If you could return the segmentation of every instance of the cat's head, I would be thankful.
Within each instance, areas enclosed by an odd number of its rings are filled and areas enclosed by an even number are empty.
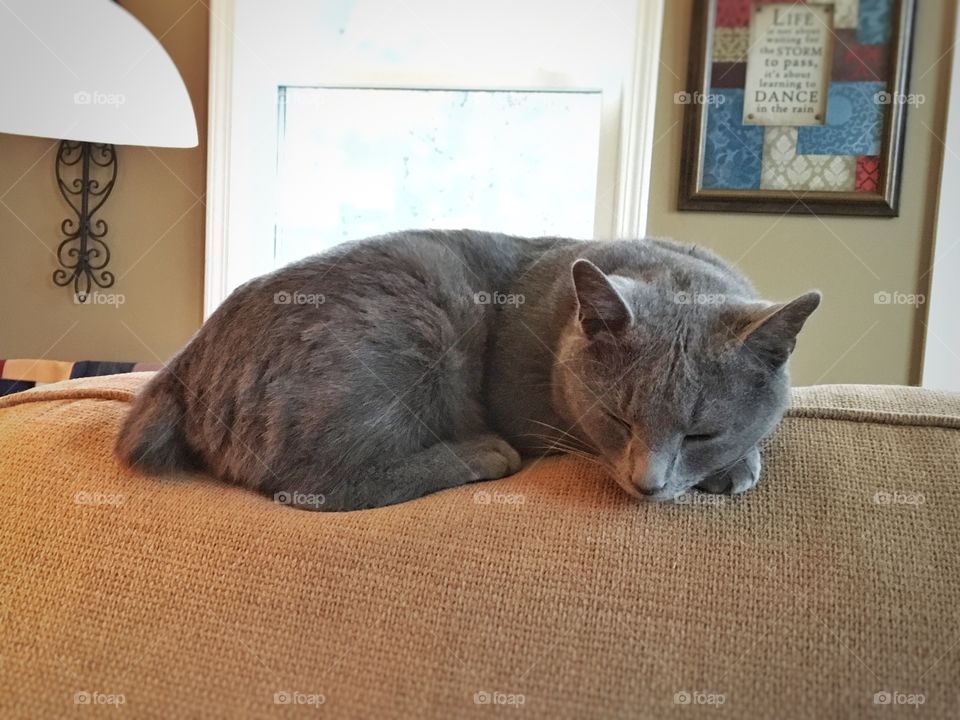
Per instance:
[[[780,421],[788,401],[789,385],[786,364],[803,324],[820,303],[820,293],[810,292],[782,305],[718,294],[704,295],[681,291],[669,284],[605,274],[587,260],[578,260],[572,267],[577,309],[561,339],[559,358],[554,369],[553,397],[559,411],[608,467],[618,483],[631,495],[657,500],[673,499],[743,458]]]

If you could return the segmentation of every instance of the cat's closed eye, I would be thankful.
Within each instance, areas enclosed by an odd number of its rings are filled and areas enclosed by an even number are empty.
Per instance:
[[[632,432],[632,425],[628,422],[622,418],[603,408],[603,413],[610,419],[621,426],[628,432]]]
[[[700,433],[698,434],[691,434],[685,435],[683,442],[686,444],[700,444],[708,442],[718,437],[720,433]]]

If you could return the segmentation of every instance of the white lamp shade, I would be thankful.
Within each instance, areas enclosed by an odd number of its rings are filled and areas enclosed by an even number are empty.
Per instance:
[[[198,142],[196,120],[187,90],[176,67],[156,38],[131,14],[111,0],[0,0],[0,132],[81,141],[163,147],[195,147]]]

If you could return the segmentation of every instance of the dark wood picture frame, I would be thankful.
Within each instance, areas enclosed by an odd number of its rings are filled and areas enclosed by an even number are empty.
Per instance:
[[[875,192],[866,192],[704,188],[702,184],[703,160],[706,140],[708,104],[700,102],[686,104],[683,129],[678,209],[688,211],[719,211],[759,213],[896,217],[898,213],[907,102],[892,102],[885,108],[881,139],[879,178]],[[687,87],[688,97],[707,98],[711,90],[712,58],[717,0],[695,0],[693,17]],[[907,95],[916,0],[892,0],[890,51],[888,70],[887,93],[901,99]]]

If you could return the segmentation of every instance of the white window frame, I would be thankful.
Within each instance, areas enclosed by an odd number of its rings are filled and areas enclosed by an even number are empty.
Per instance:
[[[925,326],[921,386],[934,389],[960,391],[960,291],[960,204],[954,201],[960,194],[960,156],[956,141],[960,139],[960,54],[956,43],[960,40],[960,13],[958,13],[955,26],[949,99],[938,200],[938,204],[927,311],[927,322]]]
[[[209,64],[208,147],[204,292],[204,318],[208,317],[228,295],[231,288],[230,269],[230,244],[233,203],[250,202],[251,198],[238,198],[236,192],[231,193],[231,172],[241,172],[231,164],[231,147],[233,135],[235,32],[234,26],[235,10],[234,0],[211,0]],[[637,0],[637,22],[634,67],[623,74],[628,80],[623,88],[616,165],[616,192],[613,202],[613,232],[616,237],[629,238],[642,237],[646,232],[651,167],[655,134],[654,130],[663,15],[665,0]]]

